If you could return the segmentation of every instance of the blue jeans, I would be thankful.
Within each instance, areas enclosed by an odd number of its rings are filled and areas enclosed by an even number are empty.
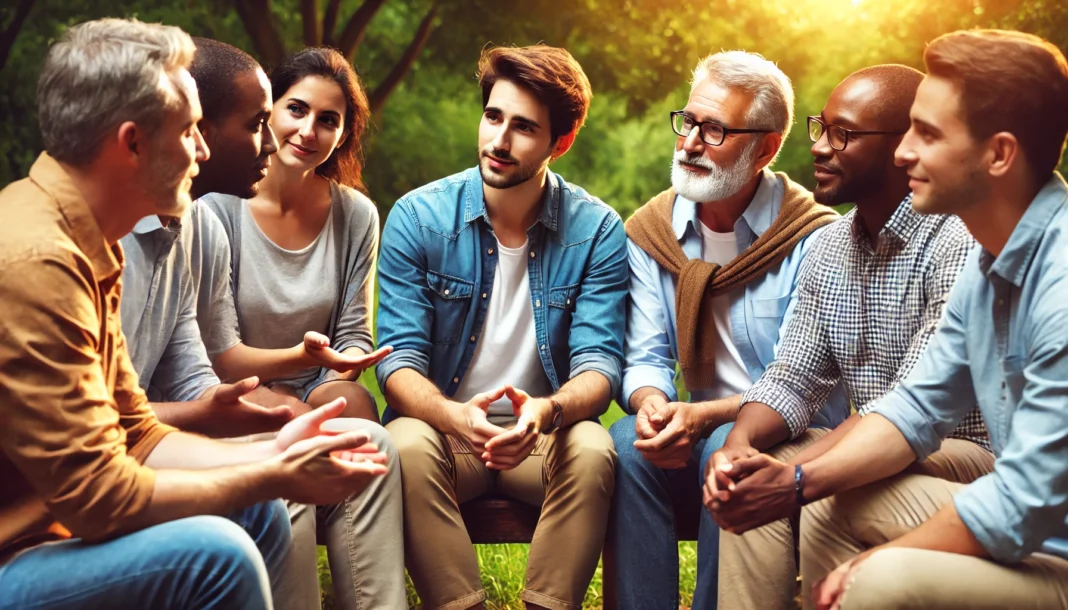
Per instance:
[[[662,610],[677,610],[679,606],[678,542],[675,531],[674,506],[676,502],[701,504],[705,467],[711,455],[722,447],[733,423],[720,426],[708,437],[695,444],[690,460],[683,469],[664,470],[647,461],[633,445],[638,438],[635,431],[635,416],[631,415],[616,422],[610,429],[617,453],[616,488],[613,498],[613,514],[608,533],[615,548],[617,600],[621,609]],[[718,586],[719,528],[706,509],[702,510],[699,525],[697,579],[692,607],[696,610],[715,610]]]
[[[270,580],[279,577],[278,568],[292,543],[288,514],[281,500],[258,504],[232,514],[229,519],[215,516],[190,517],[154,526],[102,543],[90,544],[78,539],[44,544],[24,551],[0,568],[0,610],[43,608],[56,609],[131,608],[174,609],[226,609],[269,610],[273,607]]]

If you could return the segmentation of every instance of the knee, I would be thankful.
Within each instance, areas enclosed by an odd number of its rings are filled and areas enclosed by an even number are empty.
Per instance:
[[[385,428],[391,440],[391,445],[399,460],[402,471],[408,474],[405,479],[414,481],[433,470],[438,461],[435,449],[439,442],[439,433],[427,423],[415,418],[401,417],[389,423]]]
[[[217,583],[238,589],[254,590],[267,584],[267,572],[263,556],[249,535],[241,526],[226,518],[210,516],[202,516],[186,519],[182,525],[182,539],[190,544],[195,544],[199,549],[200,565],[196,570]],[[263,524],[266,528],[274,524]]]
[[[615,467],[617,458],[612,438],[607,430],[597,422],[584,421],[575,424],[566,430],[562,439],[563,453],[556,458],[564,457],[558,467],[569,471],[584,480],[606,480],[611,481],[609,489],[614,488]]]
[[[917,585],[926,580],[922,574],[917,574],[916,569],[923,562],[916,562],[910,549],[885,549],[872,554],[857,570],[841,597],[841,608],[853,610],[869,609],[892,610],[923,607],[924,603],[923,587]]]
[[[355,418],[378,422],[379,418],[377,403],[368,389],[359,382],[351,381],[335,381],[320,385],[309,393],[308,402],[314,407],[318,407],[340,397],[346,399],[346,406],[339,417]]]
[[[629,472],[640,469],[644,466],[651,466],[640,452],[634,448],[634,443],[638,438],[635,427],[635,416],[631,415],[618,420],[609,428],[609,435],[617,456],[617,466],[621,472]]]

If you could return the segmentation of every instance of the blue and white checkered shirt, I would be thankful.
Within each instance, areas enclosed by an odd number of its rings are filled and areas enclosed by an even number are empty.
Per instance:
[[[851,402],[861,415],[907,375],[925,349],[941,317],[948,295],[974,242],[961,221],[955,216],[917,214],[911,207],[911,195],[902,202],[881,231],[878,243],[874,250],[855,209],[825,229],[806,258],[800,272],[797,306],[775,359],[758,382],[743,397],[742,402],[761,402],[782,414],[793,438],[804,432],[835,386],[842,381]],[[967,439],[989,448],[986,429],[977,408],[964,418],[951,436]]]

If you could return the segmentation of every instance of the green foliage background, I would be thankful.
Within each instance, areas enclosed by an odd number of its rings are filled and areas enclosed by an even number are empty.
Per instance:
[[[797,96],[795,129],[775,166],[806,185],[813,186],[804,117],[819,112],[830,90],[851,71],[878,63],[904,63],[921,69],[924,43],[945,32],[968,27],[1007,27],[1041,34],[1068,52],[1068,0],[573,0],[383,0],[353,61],[369,89],[387,78],[432,4],[436,12],[426,45],[376,117],[368,134],[366,181],[384,219],[394,201],[410,189],[471,166],[475,160],[480,98],[474,75],[478,54],[485,44],[531,44],[539,41],[568,48],[585,68],[596,92],[588,120],[573,149],[553,169],[605,200],[624,216],[668,185],[673,137],[666,114],[686,104],[689,72],[701,56],[723,49],[739,48],[759,52],[780,65],[793,82]],[[256,54],[252,36],[234,7],[254,6],[271,17],[272,25],[289,51],[302,46],[302,8],[311,0],[6,0],[0,8],[0,51],[13,39],[7,59],[0,66],[0,187],[25,175],[41,148],[34,105],[34,87],[47,46],[74,23],[106,16],[130,16],[179,26],[192,34],[224,40]],[[491,608],[519,608],[526,550],[521,544],[482,547],[479,552]],[[688,603],[694,584],[695,546],[680,544],[682,602]],[[338,0],[339,23],[344,23],[367,0]],[[600,606],[600,571],[585,600],[588,607]],[[615,406],[603,419],[607,425],[623,414]],[[28,17],[18,28],[18,7],[29,7]],[[377,392],[372,374],[363,379]],[[319,0],[320,16],[330,0]]]

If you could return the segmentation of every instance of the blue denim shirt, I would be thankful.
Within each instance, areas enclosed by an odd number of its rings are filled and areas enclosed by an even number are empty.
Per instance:
[[[630,412],[630,396],[641,387],[654,387],[664,392],[672,402],[678,399],[674,381],[678,351],[675,307],[676,279],[670,272],[662,268],[645,252],[628,239],[628,251],[631,273],[626,341],[626,365],[623,378],[621,405]],[[819,234],[821,229],[805,237],[785,259],[759,279],[729,293],[731,332],[734,344],[753,382],[757,381],[774,359],[781,330],[786,328],[795,305],[798,273],[803,259]],[[782,183],[771,170],[764,170],[761,182],[751,203],[734,225],[738,252],[744,251],[771,226],[780,211],[784,190]],[[697,226],[697,205],[685,198],[677,195],[671,221],[685,255],[692,260],[702,258],[702,238]],[[813,425],[834,427],[848,416],[850,407],[840,386],[831,394],[826,407],[814,418]],[[690,400],[696,402],[713,399],[713,392],[707,390],[692,393]]]
[[[476,167],[419,188],[396,202],[383,229],[379,259],[378,344],[395,349],[376,368],[380,388],[398,369],[411,368],[424,375],[447,396],[454,395],[471,361],[487,315],[497,260],[496,243],[485,207],[481,175]],[[554,390],[584,371],[598,371],[609,381],[614,396],[620,386],[628,268],[623,225],[618,214],[601,201],[549,171],[539,220],[527,231],[529,246],[528,275],[539,355]],[[386,420],[396,415],[387,411]]]
[[[953,502],[963,522],[995,560],[1014,563],[1039,550],[1068,559],[1068,305],[1068,189],[1058,173],[1042,188],[996,258],[984,249],[973,248],[950,296],[941,324],[912,373],[873,409],[899,427],[920,460],[939,449],[941,442],[976,403],[980,407],[996,458],[994,470],[957,493]]]

